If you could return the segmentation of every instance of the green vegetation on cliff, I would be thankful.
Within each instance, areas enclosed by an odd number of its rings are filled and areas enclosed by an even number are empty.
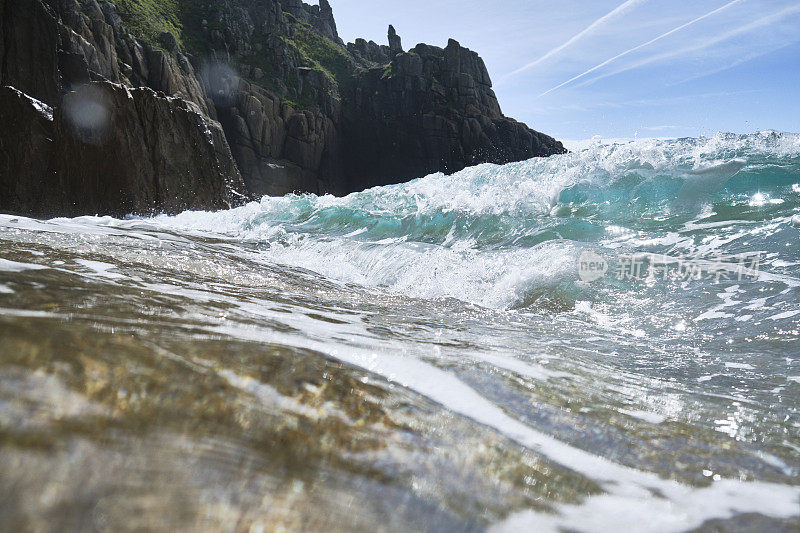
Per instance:
[[[353,74],[354,65],[350,55],[344,47],[321,35],[309,25],[297,21],[291,14],[285,13],[290,23],[291,34],[282,38],[297,54],[299,59],[304,65],[323,72],[331,81],[339,86],[343,86]]]
[[[115,5],[127,28],[133,35],[149,45],[160,46],[158,39],[160,34],[164,32],[172,33],[181,44],[184,25],[181,15],[188,4],[195,3],[187,0],[109,0]]]
[[[238,15],[229,3],[204,4],[199,0],[112,0],[128,30],[141,41],[154,47],[163,48],[160,37],[163,32],[170,32],[184,51],[201,58],[211,53],[212,46],[209,34],[216,32],[225,38],[247,43],[251,48],[228,55],[238,66],[239,74],[250,82],[276,93],[297,107],[306,108],[316,107],[318,103],[309,88],[298,85],[297,78],[277,58],[283,56],[289,58],[294,66],[310,68],[323,74],[328,81],[327,92],[338,92],[338,88],[347,87],[351,81],[356,67],[348,51],[341,45],[322,35],[309,24],[301,21],[287,11],[282,13],[286,24],[278,36],[285,47],[283,54],[274,49],[276,41],[258,27],[240,36],[235,30],[244,28],[232,22]],[[256,68],[260,71],[257,76],[252,75]]]

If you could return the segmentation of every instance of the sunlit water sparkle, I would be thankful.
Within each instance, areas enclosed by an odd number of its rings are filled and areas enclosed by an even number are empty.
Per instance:
[[[800,500],[800,135],[765,132],[744,136],[586,144],[565,155],[500,166],[486,165],[337,198],[297,195],[261,200],[231,211],[119,220],[100,216],[41,221],[0,214],[0,501],[6,523],[25,527],[221,529],[356,530],[542,530],[611,531],[623,524],[648,531],[797,529]],[[720,278],[616,276],[624,257],[655,257],[670,265],[732,265]],[[609,261],[609,273],[594,282],[581,281],[577,260],[587,249]],[[755,271],[735,271],[735,256],[758,253]]]

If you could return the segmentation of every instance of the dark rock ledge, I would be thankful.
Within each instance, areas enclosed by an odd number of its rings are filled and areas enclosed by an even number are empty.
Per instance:
[[[503,115],[481,57],[451,40],[445,49],[421,44],[405,53],[396,31],[390,26],[387,46],[361,40],[345,45],[338,36],[332,10],[326,0],[314,7],[297,0],[192,0],[135,2],[131,0],[0,0],[0,212],[42,216],[176,212],[186,209],[223,209],[260,196],[300,192],[344,194],[372,186],[404,181],[438,171],[451,172],[482,162],[502,163],[564,152],[559,142]]]

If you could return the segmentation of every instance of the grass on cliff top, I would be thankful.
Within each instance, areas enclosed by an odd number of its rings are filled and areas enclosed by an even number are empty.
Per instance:
[[[299,54],[299,59],[309,67],[322,71],[328,78],[339,86],[343,86],[352,75],[354,67],[349,54],[344,47],[321,35],[309,25],[302,23],[290,14],[284,13],[294,29],[292,37],[284,37],[284,41]]]
[[[148,44],[160,48],[159,35],[163,32],[170,32],[175,36],[178,42],[182,44],[183,27],[180,16],[182,4],[181,0],[109,0],[116,6],[128,29],[132,34]]]
[[[164,32],[172,33],[182,48],[189,53],[202,55],[208,52],[207,31],[216,29],[223,30],[225,25],[216,16],[212,16],[213,5],[205,4],[199,0],[110,0],[117,8],[128,30],[141,41],[156,48],[163,48],[158,36]],[[348,52],[344,47],[320,34],[309,25],[300,21],[289,13],[283,13],[291,28],[291,35],[281,36],[298,65],[312,68],[321,72],[338,87],[345,87],[352,79],[355,66]],[[269,57],[267,47],[271,45],[265,35],[257,28],[251,38],[251,45],[261,44],[263,52],[254,51],[237,60],[245,69],[239,73],[253,83],[276,93],[296,107],[309,109],[317,104],[308,94],[299,94],[294,78],[285,79]],[[259,67],[265,76],[257,80],[249,79],[250,67]]]

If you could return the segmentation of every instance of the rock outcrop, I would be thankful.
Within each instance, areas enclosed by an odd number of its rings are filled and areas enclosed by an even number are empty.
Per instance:
[[[47,104],[52,105],[58,100],[62,85],[59,74],[59,62],[66,64],[73,60],[61,44],[61,28],[57,15],[50,6],[39,0],[0,0],[0,59],[0,85],[13,86],[24,93]]]
[[[233,98],[218,99],[217,112],[249,191],[254,196],[281,195],[296,191],[319,193],[329,192],[338,194],[350,192],[343,181],[340,161],[339,128],[340,104],[338,100],[325,98],[327,93],[316,94],[317,90],[324,91],[330,82],[316,70],[301,69],[300,83],[306,85],[304,92],[313,94],[317,105],[305,110],[299,110],[258,85],[241,79],[235,80],[236,87]]]
[[[309,24],[323,36],[331,40],[340,44],[344,44],[339,37],[331,6],[327,0],[319,0],[319,5],[311,5],[303,3],[302,0],[284,0],[281,5],[287,13],[291,14],[301,22]]]
[[[392,58],[396,55],[403,52],[401,37],[397,35],[395,28],[390,24],[388,31],[389,53],[390,57]]]
[[[563,152],[560,143],[502,115],[484,63],[477,55],[452,40],[445,49],[420,44],[406,53],[394,27],[389,28],[388,45],[360,39],[345,45],[339,37],[330,4],[323,0],[316,7],[297,0],[222,0],[180,8],[179,3],[154,0],[146,10],[141,3],[113,0],[0,0],[0,82],[3,107],[0,111],[0,210],[40,216],[98,213],[117,214],[223,208],[256,196],[303,192],[343,194],[371,186],[402,181],[438,171],[453,172],[480,162],[500,163]]]
[[[187,209],[220,209],[241,203],[249,197],[220,125],[212,117],[216,114],[187,58],[175,47],[172,54],[141,42],[123,31],[124,25],[113,4],[91,0],[80,4],[72,0],[0,0],[0,57],[4,58],[0,67],[0,101],[0,211],[40,216],[177,212]]]
[[[95,82],[68,93],[54,113],[54,137],[53,176],[57,184],[55,189],[64,191],[61,204],[55,210],[72,215],[95,212],[119,215],[160,211],[175,213],[187,209],[227,209],[247,198],[246,191],[220,125],[207,117],[193,104],[181,99],[161,96],[148,88],[127,88],[106,82]]]
[[[55,110],[10,87],[0,88],[0,118],[4,128],[16,128],[20,135],[17,141],[6,135],[0,136],[0,211],[46,217],[101,213],[120,216],[130,213],[179,212],[186,209],[215,209],[230,208],[246,199],[246,190],[230,153],[220,125],[205,117],[194,105],[182,100],[160,96],[148,88],[131,89],[107,82],[91,82],[66,95]]]
[[[42,102],[34,99],[13,88],[3,86],[0,90],[0,158],[0,212],[38,215],[42,213],[40,207],[45,194],[46,183],[50,174],[53,145],[53,109]]]
[[[422,176],[438,171],[452,173],[471,165],[486,162],[499,164],[563,152],[563,146],[552,138],[531,130],[525,125],[503,116],[483,60],[475,53],[451,39],[445,49],[422,44],[403,54],[399,38],[395,42],[396,52],[387,66],[379,65],[361,73],[350,94],[344,96],[353,103],[345,115],[344,125],[347,168],[351,182],[358,188],[386,184]],[[393,34],[390,27],[390,42]]]

